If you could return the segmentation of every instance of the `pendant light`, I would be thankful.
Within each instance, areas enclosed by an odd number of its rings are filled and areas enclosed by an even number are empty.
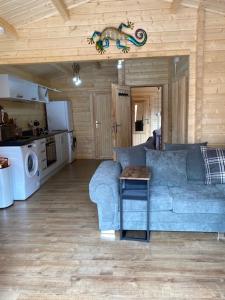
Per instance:
[[[73,82],[77,87],[81,85],[82,84],[82,80],[81,80],[79,72],[80,72],[80,65],[76,63],[73,63],[72,67],[73,73]]]

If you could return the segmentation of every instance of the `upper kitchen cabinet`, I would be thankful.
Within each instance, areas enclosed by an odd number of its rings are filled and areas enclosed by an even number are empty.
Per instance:
[[[40,102],[48,103],[49,101],[48,88],[44,86],[40,85],[38,85],[38,98]]]
[[[19,78],[11,75],[3,74],[4,75],[0,75],[0,98],[17,100],[24,101],[32,101],[30,100],[37,101],[38,99],[38,92],[37,85],[33,83]]]
[[[48,89],[35,83],[25,80],[18,78],[18,77],[6,74],[0,74],[0,98],[12,100],[23,101],[31,101],[44,102],[48,102]]]

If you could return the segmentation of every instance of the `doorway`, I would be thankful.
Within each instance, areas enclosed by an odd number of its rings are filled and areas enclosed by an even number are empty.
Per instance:
[[[161,121],[162,99],[162,87],[158,86],[153,86],[149,87],[135,87],[131,88],[132,115],[132,145],[134,146],[146,142],[149,137],[152,136],[154,131],[157,133],[157,148],[160,148],[161,134],[160,135],[161,129]]]

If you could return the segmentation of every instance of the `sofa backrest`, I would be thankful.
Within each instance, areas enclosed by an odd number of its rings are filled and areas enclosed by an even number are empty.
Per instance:
[[[128,166],[145,166],[146,164],[146,153],[145,148],[152,149],[154,149],[153,140],[154,139],[149,139],[146,143],[140,144],[136,146],[128,147],[119,147],[112,149],[115,151],[116,155],[116,161],[120,162],[122,169],[123,169]]]
[[[207,146],[207,142],[203,142],[205,143],[187,144],[165,144],[165,151],[183,150],[187,150],[187,176],[188,180],[193,181],[204,181],[205,179],[205,170],[203,158],[201,152],[200,146]]]
[[[183,150],[175,151],[166,151],[152,150],[146,149],[146,166],[150,168],[151,172],[151,176],[150,185],[158,185],[160,186],[165,185],[171,187],[185,185],[187,184],[187,173],[186,169],[187,151]]]

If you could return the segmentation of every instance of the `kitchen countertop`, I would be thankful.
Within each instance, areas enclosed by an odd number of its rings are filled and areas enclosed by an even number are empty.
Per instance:
[[[20,138],[0,142],[0,147],[7,146],[23,146],[31,143],[36,140],[49,137],[58,134],[65,132],[67,132],[67,130],[58,130],[56,131],[52,131],[46,134],[42,134],[38,136],[25,136],[20,139]]]

